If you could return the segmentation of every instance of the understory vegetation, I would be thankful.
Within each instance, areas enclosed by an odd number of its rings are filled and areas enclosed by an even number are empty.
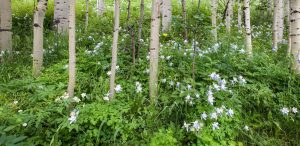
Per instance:
[[[116,78],[117,89],[114,99],[107,100],[109,88],[109,74],[111,63],[111,55],[113,28],[113,1],[108,1],[106,5],[106,12],[99,18],[95,13],[91,3],[88,32],[84,32],[85,1],[78,0],[76,10],[76,79],[75,98],[67,98],[65,94],[67,89],[68,73],[68,37],[57,34],[53,25],[53,1],[50,1],[45,20],[43,74],[37,78],[32,76],[32,35],[33,2],[15,0],[13,4],[13,57],[4,56],[4,60],[0,65],[0,145],[146,145],[157,146],[192,145],[300,145],[300,115],[298,111],[300,107],[300,75],[291,71],[291,60],[287,55],[287,44],[281,43],[277,52],[272,51],[272,27],[268,15],[261,17],[259,7],[252,7],[253,58],[249,57],[245,52],[244,41],[244,33],[233,27],[231,34],[227,34],[224,26],[220,21],[219,38],[218,43],[214,43],[211,33],[210,6],[207,1],[202,2],[199,11],[195,5],[187,4],[187,25],[189,37],[188,42],[184,41],[183,36],[184,27],[180,6],[174,0],[173,9],[173,17],[171,31],[167,33],[161,33],[160,44],[158,99],[157,105],[153,106],[150,101],[148,92],[149,66],[150,18],[151,1],[147,2],[145,6],[145,16],[143,26],[143,40],[137,61],[133,65],[131,55],[131,39],[127,27],[132,24],[137,34],[139,14],[139,1],[132,1],[132,18],[130,22],[126,22],[126,1],[122,1],[118,59]],[[195,59],[195,76],[193,79],[193,63]],[[224,5],[217,10],[222,13]]]

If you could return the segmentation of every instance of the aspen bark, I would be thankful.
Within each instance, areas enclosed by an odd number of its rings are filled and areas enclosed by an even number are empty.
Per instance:
[[[238,8],[238,26],[239,30],[241,30],[242,24],[242,13],[241,4],[240,0],[238,0],[238,4],[237,2]]]
[[[144,15],[144,0],[141,0],[140,7],[140,15],[139,20],[138,35],[138,43],[137,54],[137,58],[139,58],[139,53],[141,46],[142,41],[141,43],[142,35],[142,30]]]
[[[247,53],[250,55],[248,56],[252,56],[252,41],[251,30],[250,15],[250,0],[244,0],[244,7],[245,21],[246,37],[246,47]]]
[[[228,2],[226,14],[226,24],[225,22],[226,28],[226,30],[229,34],[231,30],[231,24],[232,10],[232,0],[228,0]]]
[[[283,0],[278,0],[278,6],[277,4],[278,13],[277,18],[278,16],[277,20],[278,26],[278,42],[282,42],[283,38],[284,24],[284,5]]]
[[[113,38],[112,55],[111,69],[110,82],[110,98],[113,98],[114,94],[115,81],[115,77],[117,61],[118,40],[119,30],[119,26],[120,8],[120,0],[115,0],[114,9],[114,31]]]
[[[300,74],[300,18],[300,0],[290,0],[290,16],[291,22],[290,20],[291,28],[291,35],[290,33],[291,41],[291,51],[293,58],[293,64],[292,68],[296,73]]]
[[[184,40],[188,40],[187,26],[187,22],[186,18],[187,20],[186,7],[186,0],[182,0],[181,3],[182,1],[182,13],[184,21]]]
[[[11,53],[12,49],[12,15],[11,4],[11,0],[0,0],[0,36],[0,54],[2,50],[3,51],[8,51],[8,53]]]
[[[48,0],[39,0],[38,3],[37,8],[35,8],[34,17],[34,22],[33,29],[34,33],[33,46],[33,75],[36,77],[38,77],[41,73],[43,61],[43,27],[45,15],[47,7]]]
[[[156,103],[157,99],[158,89],[158,71],[159,51],[159,38],[160,18],[160,0],[152,0],[152,6],[151,25],[150,45],[150,69],[149,88],[149,92],[152,104]]]
[[[70,97],[72,97],[74,96],[74,92],[76,80],[76,55],[75,32],[75,17],[76,19],[75,8],[76,0],[70,0],[70,4],[69,21],[68,25],[69,23],[69,76],[68,89],[68,93]]]
[[[169,31],[171,27],[172,17],[172,4],[171,0],[165,0],[163,1],[162,12],[162,31],[165,32]]]
[[[68,30],[69,23],[68,20],[70,8],[69,9],[69,4],[71,0],[54,0],[54,23],[56,28],[59,33],[66,33]]]
[[[87,32],[88,28],[89,14],[89,0],[86,0],[86,8],[85,21],[85,32]]]
[[[105,10],[105,4],[104,0],[97,0],[97,13],[99,16],[103,15],[103,14]]]
[[[212,12],[211,17],[212,28],[212,32],[214,39],[214,40],[216,43],[218,39],[217,28],[217,14],[218,0],[211,0],[211,14]]]
[[[290,19],[291,21],[290,16],[290,6],[291,8],[289,0],[287,0],[286,6],[287,16],[288,31],[288,44],[287,55],[290,56],[291,54],[291,35],[290,37],[291,31],[291,24]]]
[[[278,9],[277,7],[278,1],[279,0],[274,0],[274,5],[273,20],[273,27],[272,25],[273,33],[273,43],[272,50],[277,51],[278,47],[278,21],[277,23],[278,19],[278,11],[277,13]]]

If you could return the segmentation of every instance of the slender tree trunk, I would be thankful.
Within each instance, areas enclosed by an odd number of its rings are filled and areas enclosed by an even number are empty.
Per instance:
[[[240,0],[238,0],[238,26],[239,30],[241,30],[242,24],[242,13],[241,4]]]
[[[0,54],[2,50],[3,51],[8,51],[8,53],[11,53],[12,49],[12,17],[11,4],[11,0],[0,0],[0,36]]]
[[[114,94],[115,81],[115,77],[117,61],[118,40],[119,30],[119,26],[120,8],[120,0],[115,0],[115,4],[114,19],[114,29],[113,40],[112,57],[111,68],[110,85],[110,97],[113,98]]]
[[[226,30],[229,34],[231,30],[231,19],[232,13],[231,15],[232,11],[232,0],[228,0],[228,2],[226,14],[226,24],[225,22],[226,28]]]
[[[131,16],[131,0],[128,0],[127,14],[127,21],[129,21]]]
[[[97,0],[97,13],[99,16],[103,15],[104,11],[105,11],[105,5],[104,0]]]
[[[85,32],[87,32],[88,28],[89,14],[89,0],[86,0],[86,8],[85,21]]]
[[[48,0],[39,0],[38,3],[37,8],[35,8],[34,17],[34,23],[33,27],[34,31],[33,48],[33,74],[36,78],[37,77],[41,74],[41,72],[43,61],[43,27],[45,15],[47,7]]]
[[[171,0],[165,0],[163,1],[162,12],[162,30],[163,32],[167,32],[169,31],[171,27],[172,17],[172,4]]]
[[[291,22],[290,20],[291,28],[291,35],[290,33],[291,41],[291,51],[293,58],[293,65],[292,69],[297,73],[300,74],[300,18],[300,0],[290,0],[290,11],[291,17],[290,15]]]
[[[54,23],[58,30],[58,33],[66,33],[68,30],[68,26],[69,26],[68,22],[69,12],[70,10],[69,5],[69,1],[72,1],[70,0],[54,0]]]
[[[187,21],[186,6],[186,0],[182,0],[182,11],[184,22],[184,40],[188,41],[186,40],[188,40],[187,25]]]
[[[287,0],[286,6],[287,4],[286,10],[287,8],[286,12],[287,10],[287,17],[288,31],[288,44],[287,55],[290,56],[291,54],[291,24],[290,19],[291,21],[290,16],[290,6],[291,8],[289,0]]]
[[[252,43],[251,30],[250,15],[250,0],[244,0],[244,7],[245,21],[246,37],[246,45],[247,53],[250,55],[248,56],[252,56]]]
[[[152,104],[155,104],[157,100],[158,84],[158,71],[159,51],[159,38],[160,18],[160,0],[152,0],[152,7],[151,26],[150,45],[150,71],[149,88],[149,92]]]
[[[142,28],[144,16],[144,0],[141,0],[140,7],[140,15],[139,20],[138,35],[138,43],[137,54],[137,58],[139,58],[140,51],[141,45],[142,41],[141,43],[142,35]]]
[[[76,66],[75,68],[76,62],[76,57],[75,40],[75,17],[76,19],[75,8],[76,0],[70,0],[70,4],[69,23],[69,76],[68,89],[68,93],[70,97],[72,97],[74,96],[74,92],[76,79]]]
[[[216,43],[218,39],[217,26],[217,14],[218,0],[211,0],[211,11],[212,15],[211,13],[212,28],[212,32],[214,39],[214,40]]]
[[[277,51],[278,47],[278,25],[277,20],[278,22],[278,15],[277,17],[278,11],[277,13],[278,7],[277,9],[278,0],[274,0],[274,5],[273,20],[273,27],[272,25],[273,33],[273,44],[272,49],[273,51]]]
[[[278,12],[278,16],[277,14],[278,19],[277,24],[278,22],[278,42],[282,42],[283,38],[284,24],[284,5],[283,0],[278,0],[278,6],[277,4]]]

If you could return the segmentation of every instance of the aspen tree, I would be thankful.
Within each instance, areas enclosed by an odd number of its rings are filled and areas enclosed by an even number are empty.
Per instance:
[[[181,3],[182,1],[182,13],[184,21],[184,40],[187,41],[188,39],[187,26],[187,22],[186,18],[187,20],[186,7],[186,0],[182,0]]]
[[[212,12],[211,16],[212,28],[212,32],[214,39],[214,40],[216,43],[218,39],[217,28],[217,14],[218,0],[211,0],[211,14]]]
[[[238,26],[239,30],[241,30],[242,24],[242,13],[241,4],[240,0],[238,0],[237,4],[238,6]]]
[[[283,0],[278,0],[277,7],[278,11],[276,12],[278,12],[277,16],[278,18],[277,17],[278,29],[278,42],[282,42],[283,38],[284,24],[284,5]]]
[[[0,36],[0,54],[2,50],[3,51],[8,51],[8,53],[11,53],[12,49],[12,19],[11,0],[0,0]]]
[[[172,18],[172,4],[171,0],[165,0],[163,1],[162,10],[162,31],[165,32],[169,31],[171,26]]]
[[[152,6],[151,25],[150,45],[150,69],[149,88],[149,92],[152,104],[156,103],[157,99],[158,85],[158,71],[159,51],[159,38],[160,18],[160,0],[152,0]]]
[[[34,33],[33,46],[33,75],[36,77],[40,75],[43,62],[43,27],[45,15],[47,7],[48,0],[39,0],[37,6],[37,8],[35,8],[34,17],[34,22],[33,29]]]
[[[245,21],[246,37],[246,45],[247,53],[250,55],[248,56],[252,56],[252,41],[251,30],[250,15],[250,0],[244,0],[244,7]]]
[[[116,69],[117,61],[118,40],[119,30],[119,26],[120,8],[120,0],[115,0],[114,9],[114,31],[113,38],[112,55],[111,67],[110,84],[110,98],[113,98],[114,94],[115,80]]]
[[[85,32],[87,32],[88,28],[89,14],[89,0],[86,0],[86,8],[85,21]]]
[[[70,97],[72,97],[74,96],[74,92],[76,79],[76,55],[75,32],[75,20],[76,16],[75,9],[76,0],[70,0],[70,4],[69,19],[69,55],[69,76],[68,89],[68,93]]]
[[[105,9],[105,5],[104,0],[97,0],[97,14],[101,16],[102,15],[103,15]]]
[[[137,58],[139,58],[139,53],[141,46],[142,32],[142,28],[144,16],[144,0],[141,0],[140,5],[140,15],[139,19],[138,34],[138,43],[137,54]]]
[[[231,24],[232,10],[232,0],[228,0],[226,14],[226,20],[225,24],[226,26],[226,30],[229,34],[231,30]]]
[[[290,2],[291,1],[287,0],[286,6],[287,16],[288,31],[288,44],[287,55],[290,56],[291,52],[291,35],[290,37],[291,31],[291,24],[290,19],[291,21],[290,16]]]
[[[69,7],[69,1],[72,1],[70,0],[54,0],[54,19],[55,27],[56,27],[58,32],[61,33],[66,33],[68,30],[68,21],[70,8]]]
[[[298,73],[299,75],[300,71],[300,18],[300,0],[290,0],[290,23],[291,31],[290,35],[291,39],[291,53],[293,57],[293,65],[292,69]]]
[[[272,49],[273,51],[277,51],[278,47],[278,22],[277,24],[278,18],[278,11],[277,13],[278,9],[277,7],[278,1],[279,0],[274,0],[274,6],[273,19],[273,23],[272,27],[273,31],[273,41],[272,46],[273,44]]]

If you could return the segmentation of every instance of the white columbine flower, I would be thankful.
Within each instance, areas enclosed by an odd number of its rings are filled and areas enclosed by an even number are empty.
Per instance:
[[[111,75],[111,71],[108,71],[107,74],[109,77]]]
[[[14,100],[13,104],[16,104],[14,105],[18,104],[18,101],[17,100]]]
[[[27,126],[27,123],[23,123],[22,126],[25,127]]]
[[[137,82],[136,83],[136,92],[138,93],[142,92],[142,87],[141,83]]]
[[[190,101],[191,100],[191,96],[188,94],[185,98],[186,102]]]
[[[174,86],[174,82],[172,81],[169,82],[170,86]]]
[[[218,114],[222,114],[223,112],[223,108],[216,108],[216,113]]]
[[[188,133],[189,130],[189,125],[191,124],[187,124],[184,120],[184,123],[183,128],[185,128]]]
[[[115,89],[116,93],[120,93],[122,90],[122,88],[120,84],[116,85]]]
[[[214,72],[209,75],[212,80],[216,80],[216,81],[220,80],[220,78],[219,74],[218,74]]]
[[[187,87],[188,90],[191,90],[192,86],[188,84]]]
[[[197,92],[197,94],[195,94],[196,98],[198,98],[199,100],[200,96]]]
[[[210,114],[210,119],[217,119],[217,114],[218,113],[214,112]]]
[[[288,115],[289,111],[289,109],[285,107],[281,109],[282,114],[284,115]]]
[[[214,98],[210,93],[208,96],[208,99],[207,99],[209,103],[209,104],[213,105],[214,103]]]
[[[231,108],[229,109],[228,110],[226,114],[231,117],[233,116],[234,112]]]
[[[298,113],[298,109],[295,107],[294,106],[291,110],[294,114]]]
[[[212,125],[212,129],[215,130],[219,129],[219,123],[218,122],[214,122]]]
[[[180,86],[180,82],[177,82],[176,85],[177,88],[181,87]]]
[[[70,114],[70,117],[68,119],[70,123],[70,124],[75,123],[79,113],[79,110],[75,109],[73,109]]]
[[[18,114],[19,113],[23,112],[23,110],[18,110]]]
[[[193,128],[192,126],[191,131],[195,131],[194,130],[198,132],[203,126],[203,123],[201,123],[197,120],[193,122]]]
[[[201,115],[201,119],[204,120],[206,120],[207,116],[207,115],[204,111]]]
[[[84,98],[88,95],[86,93],[82,93],[81,96],[83,98]]]
[[[102,98],[106,101],[109,101],[109,94],[111,93],[109,93],[105,94],[106,95]]]
[[[166,83],[166,79],[162,79],[162,83]]]
[[[244,130],[249,131],[249,128],[246,124],[244,127]]]
[[[76,96],[74,96],[73,99],[74,102],[79,103],[81,100]]]

